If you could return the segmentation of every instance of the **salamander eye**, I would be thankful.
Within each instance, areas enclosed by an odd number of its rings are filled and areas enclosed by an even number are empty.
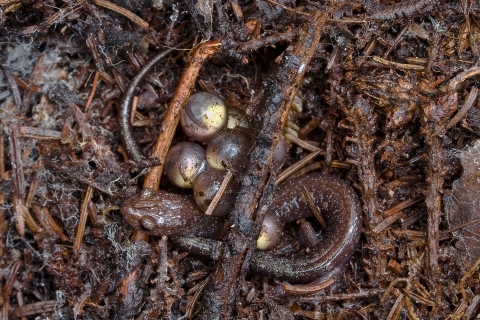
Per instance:
[[[139,221],[140,225],[144,230],[149,231],[153,230],[155,228],[156,224],[155,220],[153,217],[147,216],[142,216]]]
[[[191,96],[185,105],[181,117],[181,124],[184,131],[189,137],[197,141],[206,142],[227,126],[228,119],[227,112],[227,108],[220,98],[212,94],[205,92],[201,92]]]
[[[266,215],[263,221],[261,229],[259,236],[257,240],[257,249],[262,250],[269,250],[273,248],[280,242],[282,233],[282,225],[278,217],[270,214],[271,215]]]
[[[193,184],[194,198],[196,203],[202,211],[206,211],[218,190],[225,176],[225,172],[214,169],[208,169],[199,175]],[[233,206],[236,197],[234,185],[230,185],[212,214],[214,216],[222,216],[227,214]]]
[[[221,170],[226,170],[231,168],[236,169],[243,163],[250,148],[251,144],[251,139],[243,132],[229,129],[224,131],[218,135],[211,141],[207,147],[206,155],[208,164],[213,168]]]
[[[198,144],[191,142],[180,142],[169,150],[165,163],[165,172],[172,183],[179,187],[186,188],[192,188],[192,184],[196,177],[207,168],[207,163],[205,157],[206,154],[204,149]]]

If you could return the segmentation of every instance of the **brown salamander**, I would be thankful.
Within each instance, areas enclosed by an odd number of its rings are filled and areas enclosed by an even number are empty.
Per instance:
[[[303,193],[299,191],[302,185],[311,193],[326,222],[327,227],[318,243],[309,254],[299,255],[292,258],[279,256],[267,251],[256,251],[250,265],[251,271],[281,280],[302,283],[330,278],[340,271],[351,256],[358,243],[362,226],[362,213],[359,200],[352,188],[339,178],[331,175],[314,172],[283,183],[275,193],[275,199],[266,215],[276,215],[284,224],[312,215]],[[178,246],[192,253],[217,259],[221,246],[219,241],[196,237],[205,237],[214,238],[221,228],[225,219],[205,215],[194,203],[191,196],[174,195],[163,191],[155,191],[147,189],[141,193],[128,198],[122,206],[121,213],[129,224],[152,235],[172,235],[172,241]]]

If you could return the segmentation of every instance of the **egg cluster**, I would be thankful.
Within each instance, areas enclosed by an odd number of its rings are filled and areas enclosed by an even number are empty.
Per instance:
[[[180,142],[170,149],[167,155],[165,163],[165,172],[172,183],[179,187],[186,188],[193,188],[195,202],[202,211],[206,211],[219,188],[228,170],[238,172],[246,161],[246,157],[253,141],[246,132],[252,131],[247,123],[242,121],[239,110],[235,108],[228,108],[220,98],[213,94],[204,92],[200,92],[191,96],[184,107],[181,117],[181,125],[186,135],[193,140],[206,144],[206,149],[201,145],[195,142]],[[236,196],[236,183],[232,182],[229,186],[212,215],[221,216],[228,214],[234,203]],[[282,136],[274,152],[274,164],[281,166],[286,158],[287,150],[286,140]]]

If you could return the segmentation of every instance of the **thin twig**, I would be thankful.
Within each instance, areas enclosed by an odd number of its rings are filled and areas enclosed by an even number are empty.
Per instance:
[[[232,170],[228,170],[222,182],[219,187],[219,188],[211,202],[205,212],[206,215],[211,215],[215,210],[218,205],[222,199],[225,192],[226,192],[228,186],[229,186],[231,179],[232,181],[233,175]]]
[[[292,142],[296,144],[304,149],[314,152],[317,151],[321,151],[324,156],[325,152],[325,151],[308,143],[308,142],[302,140],[297,137],[296,137],[291,134],[287,133],[284,135],[286,140]]]
[[[91,91],[87,101],[85,105],[85,111],[87,111],[90,109],[91,105],[91,103],[96,92],[98,82],[100,74],[98,70],[97,70],[94,77]]]
[[[3,320],[8,320],[9,311],[10,307],[9,300],[10,302],[10,297],[13,286],[17,277],[17,274],[21,264],[21,260],[16,260],[10,267],[10,271],[6,280],[3,290],[2,295],[3,301],[2,316]]]
[[[88,202],[90,201],[92,194],[93,188],[90,184],[89,186],[88,184],[87,189],[81,208],[80,217],[79,221],[76,235],[75,240],[73,246],[73,251],[76,255],[78,253],[83,239],[88,212],[87,213],[88,206]]]
[[[480,74],[480,66],[476,66],[474,67],[469,69],[461,73],[456,76],[447,84],[440,88],[441,91],[446,92],[451,91],[455,91],[462,82],[469,78]]]
[[[403,217],[404,213],[401,211],[397,211],[396,213],[392,214],[386,218],[381,221],[376,225],[372,228],[372,232],[377,233],[378,233],[384,230],[384,229],[392,224],[399,219]]]
[[[13,75],[8,66],[4,65],[2,65],[2,67],[10,87],[11,92],[12,91],[16,107],[20,107],[22,102],[17,84]]]
[[[276,181],[276,185],[278,185],[285,180],[291,175],[295,172],[300,169],[309,162],[319,155],[322,154],[323,150],[317,150],[316,152],[312,152],[307,156],[300,160],[280,173],[279,174]]]
[[[111,2],[104,0],[94,0],[94,3],[98,5],[116,12],[126,17],[131,20],[135,23],[137,24],[145,30],[149,29],[149,24],[138,16],[133,13],[130,11]]]
[[[334,283],[335,282],[335,278],[331,278],[319,284],[312,284],[292,285],[287,283],[283,283],[281,284],[282,290],[286,293],[291,294],[295,294],[308,295],[317,293],[324,290]]]
[[[307,201],[306,201],[309,207],[313,214],[317,219],[324,229],[326,229],[327,225],[321,213],[321,210],[316,206],[312,195],[307,189],[304,185],[302,185],[302,189]]]
[[[44,301],[36,302],[24,305],[13,310],[12,314],[10,314],[14,317],[24,317],[31,316],[44,313],[52,312],[56,309],[54,308],[59,306],[59,304],[57,300],[48,300]]]
[[[382,65],[389,68],[395,68],[400,69],[413,70],[420,71],[425,70],[425,67],[420,65],[409,64],[405,64],[391,61],[381,58],[377,56],[373,56],[372,59],[374,61],[381,64]]]
[[[476,262],[468,269],[462,277],[457,285],[457,290],[459,290],[461,292],[463,299],[467,299],[467,295],[465,289],[465,284],[466,280],[472,276],[480,266],[480,258],[478,258]]]
[[[419,198],[417,199],[408,199],[403,201],[392,207],[388,209],[383,212],[384,216],[388,216],[387,217],[407,208],[419,202],[424,200],[423,198]]]
[[[478,91],[477,87],[472,87],[472,88],[467,99],[461,108],[458,112],[451,120],[446,127],[446,129],[449,129],[456,125],[468,112],[473,105],[477,97]]]
[[[58,131],[41,128],[29,127],[28,127],[23,126],[19,128],[19,132],[21,136],[21,137],[30,138],[41,140],[47,140],[62,139],[62,132]]]

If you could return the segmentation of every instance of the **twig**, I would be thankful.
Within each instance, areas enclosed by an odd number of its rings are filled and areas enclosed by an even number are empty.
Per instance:
[[[34,233],[39,231],[39,228],[37,224],[31,215],[27,207],[23,204],[23,200],[22,200],[20,205],[18,206],[21,207],[21,211],[22,210],[25,221],[26,224],[29,229],[34,232]]]
[[[17,302],[19,306],[20,307],[24,306],[23,294],[21,290],[19,291],[18,291],[16,295],[17,299]],[[28,319],[24,316],[22,316],[21,318],[22,320],[26,320]]]
[[[478,91],[477,87],[472,87],[472,88],[467,99],[461,108],[458,112],[450,121],[446,127],[447,130],[451,128],[457,124],[468,112],[473,105],[477,97]]]
[[[202,282],[199,286],[192,299],[187,306],[187,310],[186,317],[187,319],[191,319],[193,315],[194,307],[204,289],[209,282],[211,278],[211,275],[204,280]]]
[[[369,298],[373,297],[377,297],[383,293],[384,293],[384,290],[378,289],[371,289],[373,290],[368,290],[352,293],[347,293],[331,295],[321,296],[312,296],[300,297],[296,298],[297,301],[302,302],[309,302],[320,303],[334,301],[338,301],[353,300]]]
[[[80,297],[76,304],[74,305],[73,312],[75,316],[75,317],[80,316],[82,316],[83,308],[88,299],[90,298],[91,294],[89,289],[87,289]]]
[[[39,180],[40,170],[36,170],[30,184],[29,191],[25,202],[25,206],[29,209],[31,205],[34,198],[39,184]]]
[[[305,165],[316,157],[324,152],[323,150],[317,150],[316,152],[312,152],[307,156],[300,160],[280,173],[279,173],[278,177],[276,181],[276,185],[278,185],[285,180],[291,175],[295,172],[302,168]]]
[[[10,160],[13,168],[12,171],[12,178],[13,190],[12,197],[14,198],[13,209],[15,217],[15,223],[17,231],[20,236],[24,237],[25,227],[25,222],[23,206],[23,199],[25,195],[25,179],[23,169],[23,162],[21,159],[21,152],[18,141],[18,127],[13,126],[9,135],[10,149]]]
[[[403,301],[404,295],[401,293],[400,293],[397,298],[388,315],[386,319],[388,320],[397,319],[400,313],[404,303]]]
[[[389,226],[399,219],[403,217],[403,215],[404,215],[402,211],[397,211],[397,212],[389,216],[381,221],[376,225],[372,228],[372,232],[377,233],[381,232],[382,231]]]
[[[205,212],[206,215],[211,215],[215,210],[221,200],[222,200],[223,196],[233,177],[233,175],[232,170],[228,170],[222,182],[219,187],[219,188],[211,202]]]
[[[10,307],[9,300],[10,302],[10,297],[13,286],[17,277],[17,274],[21,264],[21,260],[17,260],[11,265],[10,270],[3,289],[2,295],[3,301],[2,316],[3,320],[8,320],[9,311]]]
[[[382,65],[389,68],[396,68],[400,69],[413,70],[420,71],[425,70],[425,67],[420,65],[409,64],[405,64],[391,61],[381,58],[377,56],[373,56],[372,59],[374,61],[381,64]]]
[[[294,28],[296,29],[289,30],[283,33],[271,35],[266,37],[257,39],[253,39],[249,41],[244,43],[240,46],[238,51],[245,54],[266,46],[273,45],[276,43],[292,39],[300,32],[300,28]]]
[[[433,307],[436,305],[435,302],[429,300],[413,292],[406,288],[402,290],[402,291],[411,298],[412,298],[418,302],[419,303],[429,306]]]
[[[282,283],[281,286],[283,291],[288,294],[295,294],[308,295],[317,293],[324,290],[334,283],[336,279],[335,278],[331,278],[319,284],[311,284],[297,285],[293,285],[286,283]]]
[[[135,23],[137,24],[145,30],[149,29],[149,24],[138,16],[133,13],[130,11],[111,2],[104,0],[94,0],[94,3],[98,5],[116,12],[126,17],[131,20]]]
[[[449,83],[440,88],[440,90],[444,92],[455,91],[462,82],[469,78],[480,74],[480,66],[476,66],[463,72],[454,77]]]
[[[146,174],[143,186],[145,188],[158,189],[163,171],[163,162],[169,149],[176,128],[180,120],[181,111],[189,96],[196,79],[204,61],[216,53],[221,43],[217,41],[212,41],[202,44],[196,48],[190,59],[191,63],[182,76],[173,98],[170,104],[162,123],[162,131],[157,138],[153,153],[153,157],[157,157],[162,161],[161,165],[150,168],[149,172]]]
[[[10,87],[11,92],[12,91],[16,107],[20,107],[22,102],[17,84],[15,80],[14,76],[11,72],[9,67],[5,65],[2,65],[2,67]]]
[[[87,111],[90,109],[91,105],[91,103],[96,92],[98,82],[100,74],[98,70],[97,70],[94,77],[91,91],[87,101],[85,105],[85,111]]]
[[[13,76],[13,77],[18,86],[23,89],[37,93],[41,92],[42,88],[40,86],[32,85],[29,84],[22,79],[14,75]]]
[[[324,153],[322,154],[325,154],[325,151],[308,143],[308,142],[302,140],[292,135],[292,134],[287,133],[284,135],[286,140],[292,142],[296,144],[304,149],[314,152],[316,151],[320,151]]]
[[[467,297],[465,289],[465,284],[466,280],[472,276],[480,266],[480,258],[477,259],[477,260],[462,277],[459,282],[457,286],[457,290],[458,290],[461,292],[463,299],[467,299]]]
[[[451,233],[468,226],[476,224],[480,222],[480,219],[475,219],[463,224],[457,226],[453,228],[443,231],[445,233]]]
[[[19,132],[21,135],[21,137],[31,138],[41,140],[45,140],[62,139],[62,132],[42,128],[28,127],[23,126],[19,128]]]
[[[88,202],[90,201],[92,194],[93,188],[90,184],[89,186],[88,184],[87,189],[81,208],[80,217],[79,221],[76,235],[75,240],[73,246],[73,251],[76,255],[78,253],[83,239],[88,212],[87,213],[88,206]]]
[[[41,92],[41,87],[34,84],[38,82],[40,77],[43,73],[45,70],[45,65],[43,62],[45,55],[44,53],[43,53],[39,55],[31,73],[29,79],[29,86],[32,88],[40,88],[39,92]],[[25,111],[28,106],[29,106],[34,91],[32,90],[25,90],[24,93],[22,100],[22,106]]]
[[[26,317],[49,312],[53,312],[58,305],[58,301],[56,300],[45,300],[47,301],[43,301],[31,303],[14,309],[11,315],[14,317]]]
[[[48,224],[47,220],[44,215],[43,215],[41,206],[35,203],[33,203],[32,206],[33,211],[38,220],[40,224],[43,228],[46,233],[53,236],[54,232],[50,225]]]
[[[480,296],[478,293],[472,300],[471,304],[470,305],[465,312],[464,319],[472,319],[476,310],[480,302]]]
[[[303,139],[305,137],[312,131],[321,123],[322,119],[322,118],[317,116],[315,117],[314,117],[305,125],[300,129],[298,133],[298,137],[299,139]]]
[[[403,201],[392,207],[388,209],[383,212],[384,216],[388,216],[387,217],[407,208],[425,199],[421,198],[417,198],[419,199],[408,199]]]
[[[305,12],[300,11],[290,8],[275,1],[271,0],[264,0],[270,3],[280,7],[288,11],[293,13],[302,15],[307,16],[311,16],[311,15]]]
[[[168,251],[167,242],[167,236],[162,236],[162,237],[158,244],[159,246],[159,259],[157,275],[157,281],[156,285],[157,291],[159,293],[164,291],[164,287],[165,281],[167,277],[168,259],[167,255]]]
[[[316,206],[312,195],[307,189],[304,185],[302,185],[302,189],[307,201],[306,201],[309,207],[313,214],[317,219],[324,229],[326,229],[327,225],[321,213],[321,210]]]

